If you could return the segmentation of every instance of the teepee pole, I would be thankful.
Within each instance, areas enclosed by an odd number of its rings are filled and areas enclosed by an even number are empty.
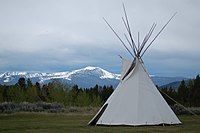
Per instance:
[[[130,28],[129,30],[128,26],[123,17],[122,18],[122,19],[126,29],[131,40],[131,47],[136,57],[136,51],[137,51],[134,40],[132,42],[131,36],[132,36],[130,32]]]
[[[148,33],[145,37],[143,41],[139,50],[139,54],[140,54],[146,43],[148,41],[152,34],[156,26],[156,22],[155,24],[154,22]]]
[[[167,22],[161,29],[153,39],[149,44],[144,51],[141,56],[142,57],[146,51],[152,44],[155,40],[165,28],[174,17],[177,13],[177,12],[172,15],[172,16]]]
[[[182,107],[187,111],[194,115],[195,116],[199,116],[197,114],[192,111],[188,109],[183,105],[178,102],[172,98],[170,96],[160,89],[159,90],[160,92],[164,94],[171,100]]]
[[[130,43],[130,42],[127,36],[125,34],[125,36],[127,40],[135,55],[136,57],[136,50],[134,44],[135,43]],[[130,33],[130,29],[128,29],[128,27],[123,17],[122,18],[123,22],[128,33],[130,37],[131,36]],[[132,42],[132,41],[131,40],[131,42]]]
[[[135,57],[136,56],[136,52],[134,48],[133,46],[132,48],[132,45],[126,34],[124,32],[124,35],[128,43],[132,49],[134,53]]]
[[[135,48],[135,49],[138,53],[138,50],[134,41],[133,38],[130,27],[127,14],[126,11],[124,3],[123,4],[123,8],[126,21],[126,22],[128,29],[129,34],[132,44]]]
[[[138,31],[138,49],[139,51],[140,43],[140,33]]]
[[[107,21],[104,17],[103,19],[109,27],[117,37],[123,45],[125,48],[134,59],[134,56],[130,51],[123,41],[115,31]]]

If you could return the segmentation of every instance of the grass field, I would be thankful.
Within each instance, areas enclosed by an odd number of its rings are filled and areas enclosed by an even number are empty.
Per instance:
[[[0,132],[6,132],[4,133],[15,132],[42,132],[42,133],[46,132],[50,133],[57,132],[57,133],[64,132],[73,132],[71,133],[82,132],[88,133],[109,132],[117,133],[126,132],[153,132],[151,133],[158,132],[174,132],[178,133],[181,132],[186,133],[190,132],[195,133],[200,132],[200,116],[196,117],[197,116],[179,116],[180,119],[183,123],[183,125],[169,126],[150,126],[144,127],[146,126],[138,127],[109,127],[99,126],[93,127],[87,126],[87,122],[92,118],[92,115],[76,114],[63,114],[43,113],[18,113],[14,114],[0,114]]]

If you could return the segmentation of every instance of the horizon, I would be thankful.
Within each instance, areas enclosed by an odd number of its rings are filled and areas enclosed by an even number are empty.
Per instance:
[[[86,67],[71,70],[59,71],[46,72],[38,71],[12,71],[0,72],[0,74],[3,74],[9,72],[25,73],[48,73],[46,74],[50,73],[48,74],[55,73],[69,72],[69,73],[73,71],[84,69],[88,67],[90,67],[99,68],[104,70],[110,73],[118,75],[121,75],[119,71],[119,73],[115,73],[100,67],[96,66],[84,66]],[[172,76],[158,75],[149,74],[150,77],[176,77],[187,78],[191,79],[196,77],[198,75],[200,74],[194,75],[190,77],[178,76]]]
[[[96,66],[113,73],[120,73],[121,67],[121,61],[118,55],[131,59],[128,53],[106,25],[102,18],[105,17],[121,37],[125,31],[123,23],[121,19],[123,15],[122,0],[112,1],[100,0],[72,1],[58,1],[54,0],[46,1],[30,1],[20,0],[15,2],[7,1],[0,1],[0,8],[1,10],[0,15],[1,19],[0,24],[0,73],[8,71],[53,72],[60,72],[76,70],[88,66]],[[157,0],[143,1],[145,0],[138,1],[124,0],[131,27],[135,36],[140,32],[141,41],[153,22],[157,22],[158,25],[154,33],[154,36],[166,22],[174,12],[178,12],[177,16],[173,19],[163,32],[155,41],[152,46],[148,49],[143,58],[145,65],[150,75],[174,77],[194,77],[200,73],[200,64],[199,60],[200,54],[200,48],[199,41],[200,31],[198,28],[200,21],[200,17],[198,13],[200,6],[200,0],[190,2],[186,0],[170,1],[161,1]]]

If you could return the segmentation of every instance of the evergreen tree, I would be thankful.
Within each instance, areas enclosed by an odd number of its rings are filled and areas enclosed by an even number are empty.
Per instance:
[[[27,100],[26,97],[26,91],[22,90],[21,89],[18,85],[13,85],[15,86],[9,86],[8,94],[10,99],[10,101],[20,103],[21,102],[25,102]]]
[[[194,80],[189,80],[188,85],[188,103],[190,107],[193,105],[193,101],[194,91]]]
[[[35,86],[36,90],[39,100],[39,101],[43,101],[44,99],[42,94],[41,87],[39,83],[40,82],[36,82]]]
[[[26,94],[26,101],[29,102],[33,103],[39,101],[40,101],[40,99],[37,93],[37,91],[35,86],[31,86],[27,89]]]
[[[33,86],[32,82],[30,78],[28,78],[27,81],[27,86],[28,88]]]
[[[79,92],[79,93],[76,100],[76,105],[79,106],[83,106],[81,107],[85,106],[83,107],[88,106],[90,105],[90,101],[89,96],[86,92],[87,91],[83,91]]]
[[[188,99],[188,89],[185,84],[185,82],[186,81],[182,80],[180,86],[178,88],[178,94],[180,101],[182,104],[186,104]]]
[[[26,81],[24,77],[21,77],[20,79],[19,77],[18,84],[20,86],[21,90],[25,91],[26,89]]]
[[[98,96],[94,96],[93,98],[92,105],[93,107],[97,107],[101,106],[102,102],[102,101],[99,95]]]
[[[0,103],[4,102],[3,101],[3,87],[4,86],[0,85]]]
[[[92,89],[92,93],[97,96],[99,93],[99,86],[96,84],[94,88]]]
[[[72,105],[75,106],[76,104],[77,97],[79,92],[78,85],[74,85],[71,90],[70,92],[71,96],[71,100],[70,100]]]
[[[112,86],[108,87],[107,88],[104,84],[103,89],[101,93],[101,97],[103,102],[107,102],[105,101],[107,100],[114,90]]]
[[[196,106],[200,106],[200,76],[198,75],[197,75],[195,80],[194,81],[194,90],[193,101],[195,105]]]
[[[5,86],[4,84],[3,89],[3,101],[6,102],[4,101],[9,101],[8,91],[9,87],[10,86]]]

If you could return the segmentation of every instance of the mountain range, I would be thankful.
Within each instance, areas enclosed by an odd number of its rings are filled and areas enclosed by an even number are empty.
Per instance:
[[[102,86],[105,85],[113,85],[113,87],[116,87],[119,82],[120,78],[120,74],[117,74],[109,72],[99,67],[95,67],[89,66],[84,68],[76,70],[71,71],[59,72],[46,73],[38,72],[21,72],[17,71],[11,72],[5,72],[1,74],[0,75],[0,84],[12,85],[17,83],[19,78],[22,77],[26,79],[30,78],[33,83],[38,82],[42,84],[48,83],[49,82],[55,79],[59,80],[64,83],[72,84],[76,84],[80,87],[87,88],[95,86],[97,84]],[[152,79],[155,84],[159,86],[163,86],[167,84],[169,84],[173,82],[178,82],[187,78],[181,77],[167,77],[155,76],[151,76]]]

